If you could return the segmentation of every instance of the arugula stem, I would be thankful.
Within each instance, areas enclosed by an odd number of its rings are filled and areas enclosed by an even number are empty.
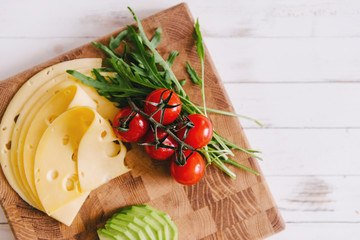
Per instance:
[[[219,167],[222,171],[232,178],[235,179],[236,177],[236,175],[226,167],[222,161],[218,159],[215,159],[214,161],[215,165]]]
[[[204,115],[204,113],[199,109],[197,105],[194,104],[189,100],[185,97],[179,96],[179,98],[180,98],[182,102],[186,102],[188,104],[192,106],[190,107],[193,107],[196,112],[197,110],[197,113]],[[190,110],[189,112],[191,112]]]
[[[211,112],[224,115],[229,116],[237,117],[246,119],[250,121],[252,121],[261,127],[264,127],[263,124],[262,124],[255,119],[247,116],[234,113],[220,110],[210,108],[206,108],[207,111],[210,112]],[[205,107],[197,106],[199,109],[204,110],[204,108]]]
[[[230,159],[226,159],[228,160],[223,160],[223,162],[230,164],[243,169],[252,173],[258,176],[261,174],[259,173],[258,172],[235,161]]]

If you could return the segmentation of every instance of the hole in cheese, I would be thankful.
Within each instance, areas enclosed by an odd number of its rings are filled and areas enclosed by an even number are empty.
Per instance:
[[[6,131],[7,127],[3,127],[2,130],[5,131]]]
[[[53,93],[56,94],[60,92],[61,91],[57,90]]]
[[[50,73],[50,70],[48,70],[46,74],[47,75],[51,74]]]
[[[65,135],[62,140],[63,144],[63,145],[67,145],[69,142],[69,135]]]
[[[100,103],[95,99],[92,100],[97,104]]]
[[[27,147],[30,149],[33,149],[33,146],[31,144]]]
[[[37,169],[38,174],[40,171],[40,169]]]
[[[101,125],[102,122],[100,118],[99,117],[99,122]]]
[[[5,145],[7,150],[11,150],[11,141],[10,141],[6,144]]]
[[[81,177],[84,177],[84,172],[81,172]]]
[[[20,114],[17,114],[14,118],[14,122],[16,123],[18,118]]]
[[[57,178],[59,174],[58,175],[58,171],[54,170],[50,170],[47,174],[47,177],[48,181],[52,181],[56,179]]]
[[[105,138],[107,134],[107,131],[105,129],[103,132],[102,130],[101,137],[101,138]]]
[[[114,157],[118,155],[120,151],[120,145],[116,144],[113,143],[115,142],[108,142],[106,145],[105,151],[106,155],[110,157]]]
[[[73,176],[67,178],[65,182],[65,186],[64,186],[67,191],[71,191],[75,190],[76,184],[75,185],[76,180],[76,176],[75,175],[71,175]]]
[[[48,117],[47,120],[47,124],[51,124],[57,117],[57,115],[52,115]]]
[[[72,154],[71,159],[72,157],[72,161],[76,162],[77,160],[77,150],[74,150],[76,151]]]
[[[40,182],[40,179],[38,177],[37,182]]]

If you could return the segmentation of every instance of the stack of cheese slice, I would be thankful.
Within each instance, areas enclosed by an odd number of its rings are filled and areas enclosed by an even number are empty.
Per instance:
[[[32,206],[46,213],[66,225],[70,225],[91,190],[128,171],[124,164],[126,149],[116,138],[109,122],[114,116],[118,110],[110,101],[99,95],[93,88],[84,85],[70,75],[66,73],[67,69],[77,70],[90,77],[92,69],[101,67],[101,59],[78,59],[57,64],[43,70],[28,80],[19,90],[9,104],[3,116],[0,128],[0,157],[2,169],[10,185],[20,196],[24,200]]]

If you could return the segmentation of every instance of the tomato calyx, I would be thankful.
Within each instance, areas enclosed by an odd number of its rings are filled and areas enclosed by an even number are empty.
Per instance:
[[[180,140],[184,141],[187,137],[189,133],[190,130],[195,127],[194,123],[187,117],[189,116],[184,116],[182,121],[177,124],[177,126],[181,126],[177,129],[176,128],[176,132],[180,131],[184,131],[184,135],[183,136]],[[183,130],[184,129],[186,130]]]
[[[118,121],[120,125],[116,127],[113,127],[117,130],[123,132],[128,132],[130,128],[130,125],[131,121],[135,118],[136,114],[136,113],[133,109],[128,116],[122,117],[119,118]]]
[[[174,163],[179,166],[184,166],[189,158],[195,153],[193,152],[197,152],[196,149],[192,150],[191,149],[191,153],[187,155],[185,154],[185,150],[183,149],[177,149],[174,155],[173,160]]]
[[[146,143],[142,143],[139,145],[148,146],[154,146],[156,151],[157,150],[160,148],[164,148],[176,150],[176,147],[164,144],[165,140],[171,135],[168,133],[166,133],[166,135],[160,138],[159,139],[158,133],[158,129],[156,128],[151,127],[155,138],[153,142]]]
[[[120,110],[114,117],[112,124],[113,129],[116,136],[121,140],[125,142],[136,142],[140,140],[145,134],[148,130],[149,124],[148,120],[142,116],[138,114],[130,107],[125,107]]]
[[[156,95],[159,96],[158,102],[148,101],[150,100],[145,100],[145,112],[147,112],[148,113],[150,117],[154,117],[160,110],[160,119],[157,115],[155,118],[157,118],[161,124],[165,124],[169,122],[170,121],[164,121],[164,118],[167,111],[167,109],[175,109],[179,108],[179,113],[181,110],[181,104],[180,100],[176,94],[175,93],[175,96],[173,91],[169,89],[158,89],[151,93],[148,97],[152,94],[156,94],[160,92],[161,91],[160,95]],[[180,103],[176,104],[170,104],[170,102],[175,102],[173,101],[177,101]],[[169,95],[164,98],[165,93],[166,95],[168,94]],[[175,118],[172,120],[175,120],[177,116],[175,114]],[[151,108],[155,108],[157,110],[155,110]],[[176,100],[173,99],[175,98]]]

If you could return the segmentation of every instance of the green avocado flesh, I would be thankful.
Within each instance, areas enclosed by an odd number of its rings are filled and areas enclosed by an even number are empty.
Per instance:
[[[124,208],[107,220],[105,227],[97,231],[100,240],[165,240],[178,240],[178,234],[177,227],[171,219],[169,215],[161,211],[146,205],[136,205]]]

